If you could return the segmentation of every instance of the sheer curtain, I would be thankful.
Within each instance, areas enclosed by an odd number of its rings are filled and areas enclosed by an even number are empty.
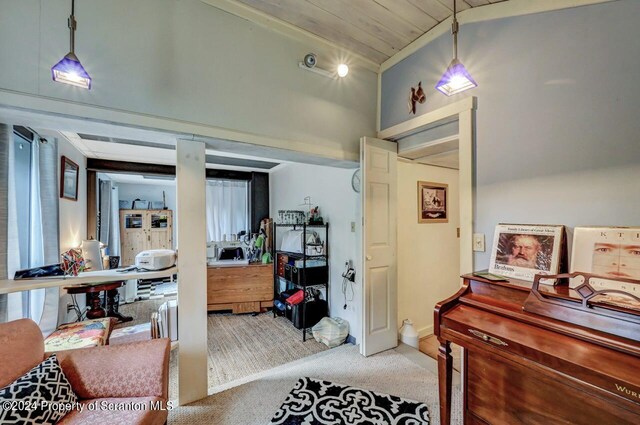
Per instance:
[[[206,187],[206,214],[207,236],[207,241],[222,241],[224,236],[230,234],[236,234],[243,230],[249,231],[248,218],[248,185],[246,181],[212,180],[208,180]]]
[[[14,162],[9,161],[8,196],[8,220],[9,224],[8,241],[8,275],[12,277],[14,272],[23,267],[35,267],[59,262],[57,167],[58,162],[57,143],[54,139],[47,141],[36,136],[31,145],[30,185],[29,194],[29,211],[18,211],[16,204],[16,178]],[[40,325],[44,335],[48,334],[56,328],[57,324],[59,297],[59,287],[9,294],[8,307],[8,320],[24,317],[30,318]],[[19,214],[28,214],[28,247],[26,251],[20,249],[20,239],[17,232]],[[12,134],[10,134],[9,153],[10,159],[15,155]],[[27,258],[21,258],[21,252],[27,252]]]
[[[9,175],[8,171],[9,163],[9,151],[11,143],[11,135],[10,126],[0,123],[0,279],[6,279],[8,276],[7,272],[8,248],[8,181]],[[0,323],[7,321],[8,317],[8,298],[7,294],[0,294]]]

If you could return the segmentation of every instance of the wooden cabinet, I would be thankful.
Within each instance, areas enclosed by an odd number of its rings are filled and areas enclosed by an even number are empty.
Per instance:
[[[532,283],[519,281],[493,282],[471,275],[465,277],[463,286],[457,294],[437,305],[435,311],[435,332],[441,344],[438,357],[441,425],[450,424],[452,359],[450,353],[450,342],[456,343],[464,348],[463,415],[465,424],[494,424],[499,425],[534,424],[640,424],[640,354],[640,329],[633,340],[614,335],[615,329],[608,333],[593,329],[586,321],[582,326],[558,320],[559,315],[548,317],[526,311]],[[547,291],[561,291],[556,287],[548,287]]]
[[[248,266],[226,267],[207,267],[207,297],[208,311],[225,310],[232,310],[234,314],[238,313],[259,312],[273,306],[273,264],[257,264]]]
[[[121,266],[127,266],[135,264],[135,258],[138,253],[145,250],[154,249],[172,249],[173,245],[173,223],[171,210],[120,210]]]

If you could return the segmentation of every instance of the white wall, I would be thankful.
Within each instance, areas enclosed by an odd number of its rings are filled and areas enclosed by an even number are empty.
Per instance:
[[[320,148],[326,155],[342,159],[357,159],[360,136],[375,135],[377,74],[354,65],[346,79],[333,80],[299,69],[298,62],[310,51],[318,53],[322,66],[332,66],[345,53],[295,40],[232,15],[197,0],[84,0],[76,3],[76,53],[93,79],[93,88],[88,91],[53,82],[50,69],[69,50],[69,31],[66,25],[71,3],[67,0],[0,0],[0,103],[9,102],[12,93],[35,95],[37,99],[60,100],[55,105],[56,113],[70,113],[69,103],[99,106],[100,119],[109,121],[115,117],[108,111],[126,111],[177,120],[182,124],[195,123],[221,130],[234,130],[275,140],[300,143],[291,149],[316,151]]]
[[[87,211],[86,158],[69,142],[63,138],[58,138],[58,173],[60,173],[60,157],[65,156],[79,165],[78,188],[78,200],[74,201],[62,198],[59,199],[59,222],[60,252],[79,247],[83,239],[87,238]],[[71,302],[71,297],[67,295],[65,290],[61,288],[60,292],[59,315],[58,313],[59,323],[64,323],[75,319],[75,314],[67,315],[66,308],[67,304]],[[80,306],[84,306],[84,296],[77,297]]]
[[[420,337],[433,333],[433,309],[436,303],[450,296],[460,287],[459,270],[459,239],[456,234],[459,223],[459,196],[458,171],[450,169],[408,162],[399,159],[398,165],[398,323],[400,327],[404,319],[411,319],[416,330],[420,333]],[[448,184],[448,193],[449,223],[418,223],[417,181],[424,181]]]
[[[176,186],[174,185],[141,184],[119,183],[114,183],[117,185],[118,189],[119,200],[134,201],[132,200],[139,199],[149,201],[162,201],[163,197],[163,191],[165,192],[167,208],[173,211],[173,246],[175,250],[177,242],[177,224],[176,191]]]
[[[359,248],[361,231],[360,204],[360,196],[351,189],[351,178],[354,170],[334,168],[323,166],[296,164],[287,164],[270,174],[270,203],[271,217],[277,220],[277,211],[283,209],[303,210],[302,204],[306,196],[311,196],[312,204],[320,207],[320,214],[329,225],[330,311],[332,317],[340,317],[348,321],[350,325],[349,333],[359,341],[361,334],[361,273]],[[353,260],[356,270],[356,281],[354,285],[354,300],[348,303],[348,310],[343,310],[344,300],[342,293],[342,274],[346,260]],[[356,232],[351,232],[351,222],[356,222]]]
[[[547,224],[635,226],[639,225],[640,187],[637,183],[640,175],[640,84],[635,83],[640,65],[640,27],[636,18],[640,15],[640,1],[621,0],[612,2],[524,16],[493,20],[460,26],[459,56],[479,85],[466,93],[447,98],[432,89],[451,57],[451,35],[445,34],[385,72],[382,79],[382,117],[383,129],[412,117],[405,113],[407,89],[421,79],[427,91],[427,101],[419,107],[418,114],[423,114],[470,95],[478,98],[475,157],[475,231],[486,234],[487,247],[491,247],[494,228],[499,222]],[[489,268],[490,248],[484,253],[476,253],[475,268],[479,270]]]

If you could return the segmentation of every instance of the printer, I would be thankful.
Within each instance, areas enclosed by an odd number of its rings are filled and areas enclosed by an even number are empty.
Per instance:
[[[176,259],[176,251],[165,249],[157,249],[155,250],[149,250],[143,251],[136,255],[135,260],[135,264],[136,268],[151,271],[167,269],[175,265]]]

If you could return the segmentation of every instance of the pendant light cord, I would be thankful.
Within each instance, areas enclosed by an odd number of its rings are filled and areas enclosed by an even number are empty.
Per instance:
[[[75,14],[75,0],[72,0],[72,3],[71,14],[68,20],[68,26],[70,30],[70,49],[71,53],[75,53],[75,32],[77,24],[76,25]]]
[[[456,60],[458,56],[457,53],[457,39],[458,29],[459,27],[458,22],[456,18],[456,5],[457,1],[455,0],[454,0],[453,5],[453,20],[452,24],[453,44],[453,52],[454,60]]]

